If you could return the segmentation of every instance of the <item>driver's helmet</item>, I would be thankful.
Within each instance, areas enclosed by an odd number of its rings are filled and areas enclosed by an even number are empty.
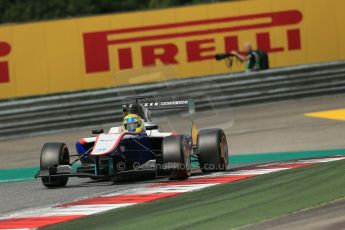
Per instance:
[[[126,115],[123,121],[123,123],[122,128],[124,132],[144,132],[145,130],[144,124],[141,118],[136,114],[129,114],[127,115]]]

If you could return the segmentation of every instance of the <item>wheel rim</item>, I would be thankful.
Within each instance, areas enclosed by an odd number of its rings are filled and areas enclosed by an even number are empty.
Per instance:
[[[224,135],[223,134],[220,144],[220,147],[221,159],[224,169],[225,167],[226,165],[227,167],[228,161],[228,148],[226,139]]]
[[[190,163],[190,155],[189,157],[187,146],[185,145],[187,145],[184,141],[183,146],[183,148],[184,162],[187,174],[189,175],[190,173],[190,168],[191,170]]]
[[[63,164],[69,164],[70,161],[69,156],[68,150],[66,146],[64,146],[62,150],[62,154],[60,156],[60,163]]]

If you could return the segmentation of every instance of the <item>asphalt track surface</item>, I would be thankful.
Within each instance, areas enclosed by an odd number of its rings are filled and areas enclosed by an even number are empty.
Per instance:
[[[306,117],[302,114],[324,110],[345,108],[345,96],[339,96],[283,102],[261,105],[234,108],[225,110],[222,114],[233,119],[232,128],[227,133],[228,142],[230,147],[230,152],[238,154],[285,151],[339,148],[344,148],[345,131],[345,122]],[[94,182],[87,179],[71,179],[65,189],[44,189],[39,180],[14,183],[0,183],[0,217],[21,210],[49,206],[60,203],[70,202],[80,198],[135,188],[158,182],[158,180],[133,182],[122,184],[114,184],[110,182]],[[90,128],[68,132],[4,141],[0,142],[0,168],[27,167],[39,165],[40,149],[44,143],[50,141],[63,141],[72,149],[76,139],[90,135]],[[212,118],[204,120],[204,126],[215,122]]]
[[[162,177],[157,179],[146,179],[121,183],[116,183],[109,181],[94,181],[90,179],[80,178],[70,178],[66,187],[57,189],[47,189],[43,187],[41,181],[38,179],[33,181],[6,183],[0,183],[0,218],[3,216],[7,216],[19,211],[40,208],[49,207],[56,204],[67,203],[84,198],[97,195],[102,195],[120,192],[124,190],[128,191],[132,189],[144,188],[146,186],[169,181],[167,178]],[[236,165],[231,167],[231,171],[250,166],[247,164],[245,165]],[[201,173],[199,170],[195,170],[192,175],[197,175]]]

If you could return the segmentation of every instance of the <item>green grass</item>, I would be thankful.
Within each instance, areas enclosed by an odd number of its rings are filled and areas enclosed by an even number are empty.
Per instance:
[[[279,216],[314,206],[337,199],[345,197],[345,175],[344,170],[345,160],[330,163],[326,163],[264,175],[241,181],[215,186],[202,190],[164,199],[150,203],[142,204],[120,209],[49,227],[46,229],[129,229],[199,229],[226,229],[238,227]]]

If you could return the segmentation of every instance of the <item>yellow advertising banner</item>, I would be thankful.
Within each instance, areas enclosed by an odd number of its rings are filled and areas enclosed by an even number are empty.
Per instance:
[[[345,59],[345,1],[341,0],[289,0],[248,0],[241,1],[129,13],[32,23],[4,25],[0,26],[0,99],[93,89],[163,80],[159,77],[137,77],[133,83],[131,73],[139,69],[149,69],[162,68],[162,64],[167,65],[175,74],[166,74],[164,81],[176,78],[199,77],[212,74],[225,73],[229,71],[224,62],[216,62],[213,55],[241,49],[243,42],[251,42],[255,48],[263,49],[269,54],[271,67],[277,67]],[[240,71],[244,66],[236,62],[231,71]]]

